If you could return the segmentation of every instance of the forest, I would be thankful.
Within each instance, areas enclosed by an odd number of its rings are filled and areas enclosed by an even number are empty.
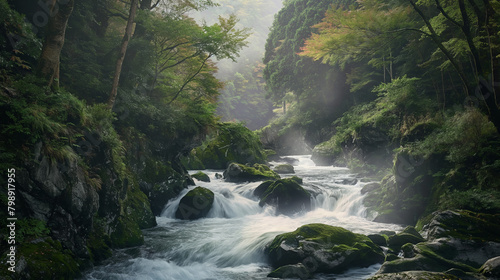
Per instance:
[[[280,1],[172,0],[49,0],[0,0],[0,206],[0,218],[8,225],[0,228],[0,279],[495,279],[500,278],[500,106],[500,1],[496,0],[287,0]]]

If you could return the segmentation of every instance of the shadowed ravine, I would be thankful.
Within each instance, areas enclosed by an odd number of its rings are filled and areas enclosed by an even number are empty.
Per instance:
[[[303,187],[315,195],[312,199],[313,210],[306,213],[300,213],[292,217],[282,215],[276,216],[274,208],[267,206],[262,208],[258,204],[258,200],[253,194],[253,190],[261,183],[229,183],[215,177],[216,170],[205,172],[212,178],[210,183],[196,181],[197,185],[211,189],[215,195],[214,203],[207,218],[193,221],[175,220],[175,213],[181,197],[189,190],[186,190],[177,198],[168,203],[161,216],[157,218],[158,226],[145,231],[145,246],[119,251],[103,265],[97,267],[86,275],[85,279],[169,279],[264,279],[271,270],[263,253],[264,247],[278,234],[294,230],[302,225],[312,223],[321,223],[343,227],[356,233],[369,234],[387,230],[400,230],[399,226],[372,222],[367,219],[360,192],[364,183],[359,182],[355,185],[342,185],[334,182],[354,176],[346,168],[328,167],[316,167],[307,156],[294,156],[298,161],[294,164],[296,175],[304,179]],[[336,279],[361,279],[373,274],[378,270],[379,264],[368,268],[351,270],[341,275],[335,275]],[[316,279],[320,279],[326,275],[316,275]]]

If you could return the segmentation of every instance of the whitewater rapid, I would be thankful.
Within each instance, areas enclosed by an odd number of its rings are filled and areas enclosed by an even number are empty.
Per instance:
[[[253,195],[253,191],[262,182],[244,183],[229,183],[221,179],[216,179],[215,173],[222,173],[222,170],[203,170],[211,179],[210,183],[195,180],[196,185],[211,189],[215,194],[213,207],[206,218],[193,221],[175,220],[175,212],[182,196],[195,186],[185,190],[166,205],[160,217],[157,217],[158,226],[144,231],[145,244],[139,247],[115,251],[114,256],[85,275],[83,279],[103,279],[200,280],[270,279],[265,276],[271,271],[263,252],[265,247],[276,235],[294,230],[303,225],[311,223],[321,223],[342,227],[357,233],[371,234],[386,230],[396,231],[402,229],[397,225],[371,222],[363,202],[363,195],[359,192],[366,183],[358,182],[354,185],[345,185],[338,182],[346,179],[351,180],[356,177],[347,168],[315,166],[308,156],[290,156],[288,160],[294,160],[295,174],[285,175],[281,177],[297,176],[303,179],[303,187],[312,193],[312,211],[300,213],[293,216],[276,215],[273,206],[259,207],[258,198]],[[364,279],[374,274],[381,265],[375,265],[367,268],[355,269],[336,275],[316,275],[314,279]]]

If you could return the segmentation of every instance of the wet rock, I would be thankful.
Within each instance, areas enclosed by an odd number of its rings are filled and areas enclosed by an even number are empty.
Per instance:
[[[279,164],[281,165],[277,165],[274,169],[275,172],[279,174],[291,174],[295,173],[294,168],[292,165],[288,164]]]
[[[262,193],[259,205],[262,206],[266,204],[276,207],[277,214],[291,215],[301,211],[309,211],[311,208],[311,201],[310,199],[311,195],[292,178],[276,180],[266,188],[266,190]],[[260,186],[255,190],[259,189],[258,193],[269,183],[266,182]]]
[[[449,274],[439,272],[419,271],[404,271],[406,272],[394,273],[390,273],[378,274],[368,279],[369,280],[412,280],[416,279],[437,280],[459,280],[460,278],[456,276]]]
[[[351,185],[356,185],[358,181],[356,178],[346,178],[342,179],[336,180],[335,181],[336,184]]]
[[[269,274],[266,276],[269,277],[287,279],[307,279],[311,278],[312,275],[304,264],[300,263],[298,263],[298,264],[282,266],[273,271]]]
[[[343,228],[320,224],[311,224],[303,226],[292,232],[279,235],[266,247],[265,252],[274,268],[283,267],[290,265],[304,264],[310,273],[324,272],[327,273],[338,273],[353,267],[366,267],[384,260],[384,256],[381,249],[377,246],[367,237],[363,235],[353,233]]]
[[[191,177],[200,181],[206,182],[210,182],[210,177],[206,174],[200,171],[196,173],[191,175]]]
[[[497,233],[500,232],[500,214],[493,215],[491,214],[480,214],[465,210],[457,211],[446,210],[448,211],[435,212],[427,218],[429,220],[423,228],[424,235],[430,240],[446,237],[451,237],[466,240],[485,240],[500,243],[500,235]]]
[[[408,243],[415,244],[426,241],[425,240],[419,233],[418,233],[414,227],[410,226],[407,226],[402,232],[395,235],[389,237],[387,243],[390,248],[397,251],[404,245]]]
[[[372,234],[367,236],[371,241],[377,245],[382,246],[387,246],[387,241],[386,237],[380,234]]]
[[[484,265],[480,268],[480,272],[484,275],[491,278],[495,279],[500,279],[500,256],[490,259],[484,263]]]
[[[262,183],[255,189],[253,193],[256,197],[261,198],[264,193],[268,188],[271,185],[276,181],[273,180],[269,180]]]
[[[191,190],[181,199],[177,210],[174,216],[178,219],[189,220],[193,220],[201,218],[206,217],[211,208],[213,204],[214,198],[214,194],[211,190],[201,187],[197,187]]]
[[[361,192],[362,195],[376,190],[379,189],[380,189],[381,186],[380,183],[372,182],[374,183],[369,183],[362,187]]]
[[[231,182],[248,182],[269,180],[273,180],[280,179],[280,176],[269,168],[268,166],[261,164],[255,164],[252,166],[248,166],[241,164],[235,163],[231,163],[228,167],[224,172],[223,175],[226,181]]]

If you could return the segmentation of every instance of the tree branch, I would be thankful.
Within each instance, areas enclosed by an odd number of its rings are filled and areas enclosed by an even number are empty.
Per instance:
[[[175,100],[177,99],[180,94],[189,83],[199,74],[205,65],[208,60],[212,55],[213,54],[209,54],[204,60],[202,64],[196,72],[187,80],[186,80],[182,86],[176,93],[170,102],[166,103],[169,105]]]
[[[453,66],[457,72],[465,89],[467,96],[469,95],[469,89],[465,74],[459,65],[450,52],[446,48],[441,41],[439,37],[435,31],[433,27],[427,18],[414,2],[413,0],[409,0],[409,2],[422,19],[426,25],[429,30],[431,39],[433,40],[438,47],[448,59]]]

